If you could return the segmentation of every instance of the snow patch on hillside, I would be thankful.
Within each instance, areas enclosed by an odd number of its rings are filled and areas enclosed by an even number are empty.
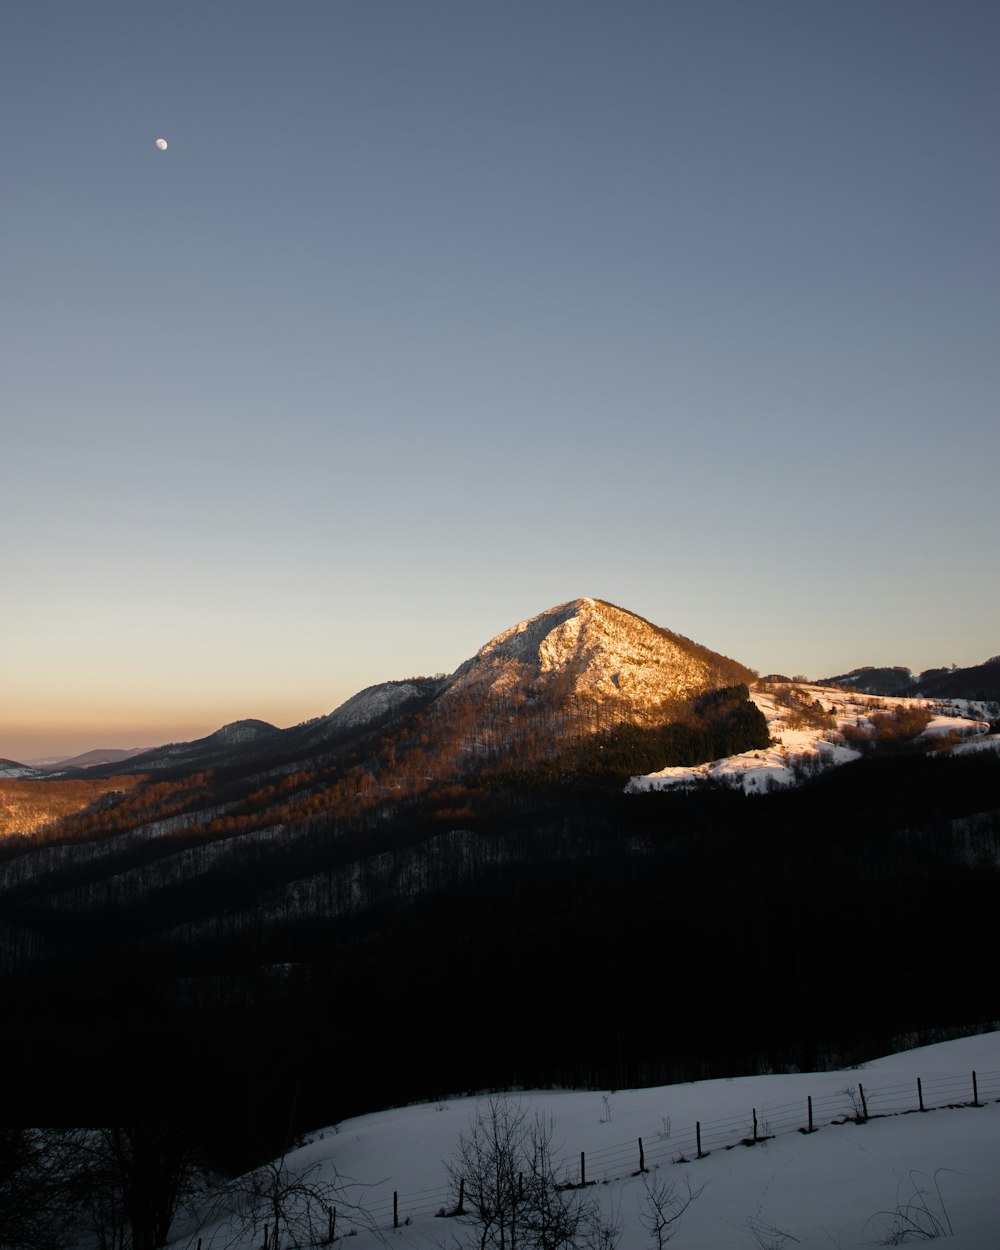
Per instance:
[[[321,722],[327,730],[340,731],[354,730],[377,721],[411,700],[420,697],[423,693],[419,687],[408,682],[390,682],[369,687],[352,696],[326,717]]]
[[[969,754],[985,750],[1000,750],[1000,734],[993,733],[981,735],[958,744],[951,749],[951,753],[957,755]]]
[[[549,634],[558,631],[567,621],[571,621],[582,608],[594,606],[594,601],[589,599],[579,599],[555,607],[534,617],[522,621],[499,634],[479,649],[475,658],[486,660],[512,660],[528,664],[535,660]]]
[[[7,760],[0,760],[0,779],[40,779],[45,777],[46,773],[42,770]]]
[[[976,716],[989,707],[964,700],[942,700],[878,696],[802,683],[784,685],[760,683],[750,696],[766,717],[772,741],[770,748],[739,754],[692,767],[669,767],[645,776],[631,778],[626,793],[692,787],[712,781],[743,789],[746,794],[763,793],[773,788],[791,786],[807,776],[858,759],[862,753],[850,744],[850,737],[877,735],[879,717],[909,709],[925,709],[931,718],[918,737],[932,750],[942,736],[955,735],[971,741],[953,746],[950,750],[977,749],[991,745],[988,720]]]
[[[975,700],[953,698],[947,700],[947,703],[956,709],[959,715],[975,720],[994,721],[1000,720],[1000,702],[995,701]]]

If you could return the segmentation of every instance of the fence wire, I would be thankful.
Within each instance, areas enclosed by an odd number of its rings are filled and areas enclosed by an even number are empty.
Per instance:
[[[568,1186],[613,1181],[639,1175],[641,1161],[647,1170],[693,1159],[709,1153],[809,1129],[809,1105],[806,1095],[800,1101],[750,1107],[732,1115],[668,1128],[665,1121],[647,1137],[630,1139],[586,1152],[560,1152],[552,1161],[557,1183]],[[812,1097],[812,1126],[814,1130],[856,1119],[869,1119],[920,1111],[921,1094],[925,1111],[1000,1102],[1000,1070],[940,1076],[888,1085],[872,1087],[862,1081],[849,1080],[839,1092]],[[388,1228],[420,1218],[453,1214],[456,1196],[451,1185],[381,1197],[365,1203],[368,1213],[380,1227]]]

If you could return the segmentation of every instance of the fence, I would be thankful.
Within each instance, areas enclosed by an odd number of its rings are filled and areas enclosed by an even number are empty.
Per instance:
[[[750,1107],[733,1116],[695,1122],[676,1133],[667,1123],[647,1137],[559,1157],[555,1162],[555,1172],[564,1186],[576,1186],[623,1179],[665,1164],[689,1163],[721,1149],[755,1145],[781,1134],[815,1132],[826,1126],[945,1108],[984,1106],[987,1101],[1000,1102],[1000,1070],[924,1079],[920,1077],[895,1085],[873,1087],[860,1082],[816,1099],[808,1095],[794,1102]],[[447,1187],[437,1187],[379,1199],[359,1199],[379,1227],[391,1228],[450,1210],[457,1196]]]

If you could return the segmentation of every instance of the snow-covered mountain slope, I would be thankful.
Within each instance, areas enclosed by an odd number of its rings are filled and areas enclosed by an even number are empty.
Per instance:
[[[223,743],[229,745],[250,743],[273,737],[280,731],[270,723],[255,719],[245,719],[229,723],[210,735],[206,741],[214,743]]]
[[[558,606],[522,622],[496,636],[455,672],[439,702],[444,706],[468,698],[491,702],[544,700],[615,708],[615,719],[661,719],[665,709],[711,688],[754,680],[752,671],[679,635],[653,625],[637,615],[595,598],[582,598]]]
[[[45,770],[22,764],[12,760],[0,759],[0,779],[17,779],[21,780],[40,779],[44,778],[47,774]]]
[[[724,1250],[799,1245],[809,1250],[851,1250],[886,1241],[901,1212],[935,1222],[953,1250],[993,1250],[1000,1242],[1000,1032],[909,1050],[850,1070],[716,1080],[638,1090],[525,1092],[510,1097],[529,1116],[551,1125],[556,1175],[579,1182],[582,1151],[590,1186],[575,1195],[598,1202],[605,1222],[619,1224],[619,1250],[641,1250],[655,1243],[642,1223],[649,1210],[644,1179],[639,1173],[639,1139],[644,1144],[645,1182],[703,1189],[675,1229],[678,1250]],[[454,1206],[446,1169],[484,1100],[464,1098],[366,1115],[319,1132],[260,1175],[280,1181],[291,1196],[296,1184],[337,1187],[338,1230],[357,1250],[373,1250],[387,1237],[414,1250],[469,1244],[474,1230],[437,1214]],[[251,1250],[251,1221],[225,1214],[223,1204],[207,1192],[173,1230],[176,1250],[202,1237],[203,1250]],[[696,1128],[700,1123],[703,1157],[698,1157]],[[806,1133],[811,1097],[814,1132]],[[869,1118],[860,1117],[862,1087]],[[399,1227],[393,1230],[393,1194]],[[979,1103],[973,1106],[973,1071]]]
[[[406,680],[384,682],[366,688],[351,697],[329,714],[310,725],[310,731],[313,736],[325,737],[377,727],[408,708],[423,702],[440,688],[445,678],[414,678]]]
[[[695,785],[710,781],[732,785],[749,793],[760,793],[771,787],[792,785],[808,775],[858,759],[869,743],[888,736],[913,737],[930,748],[958,750],[1000,748],[1000,735],[989,734],[989,720],[996,706],[962,700],[937,700],[883,697],[814,685],[761,682],[751,690],[751,696],[768,720],[772,741],[771,747],[691,767],[673,767],[629,781],[628,793]]]

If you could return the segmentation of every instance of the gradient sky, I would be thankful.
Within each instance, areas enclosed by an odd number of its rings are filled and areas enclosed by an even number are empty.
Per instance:
[[[370,682],[453,669],[499,630],[571,597],[603,597],[757,668],[826,676],[864,663],[973,664],[1000,651],[997,521],[1000,217],[1000,5],[968,0],[395,0],[6,0],[0,11],[2,250],[0,261],[1,536],[0,758],[194,738],[240,716],[287,724],[327,712]]]

